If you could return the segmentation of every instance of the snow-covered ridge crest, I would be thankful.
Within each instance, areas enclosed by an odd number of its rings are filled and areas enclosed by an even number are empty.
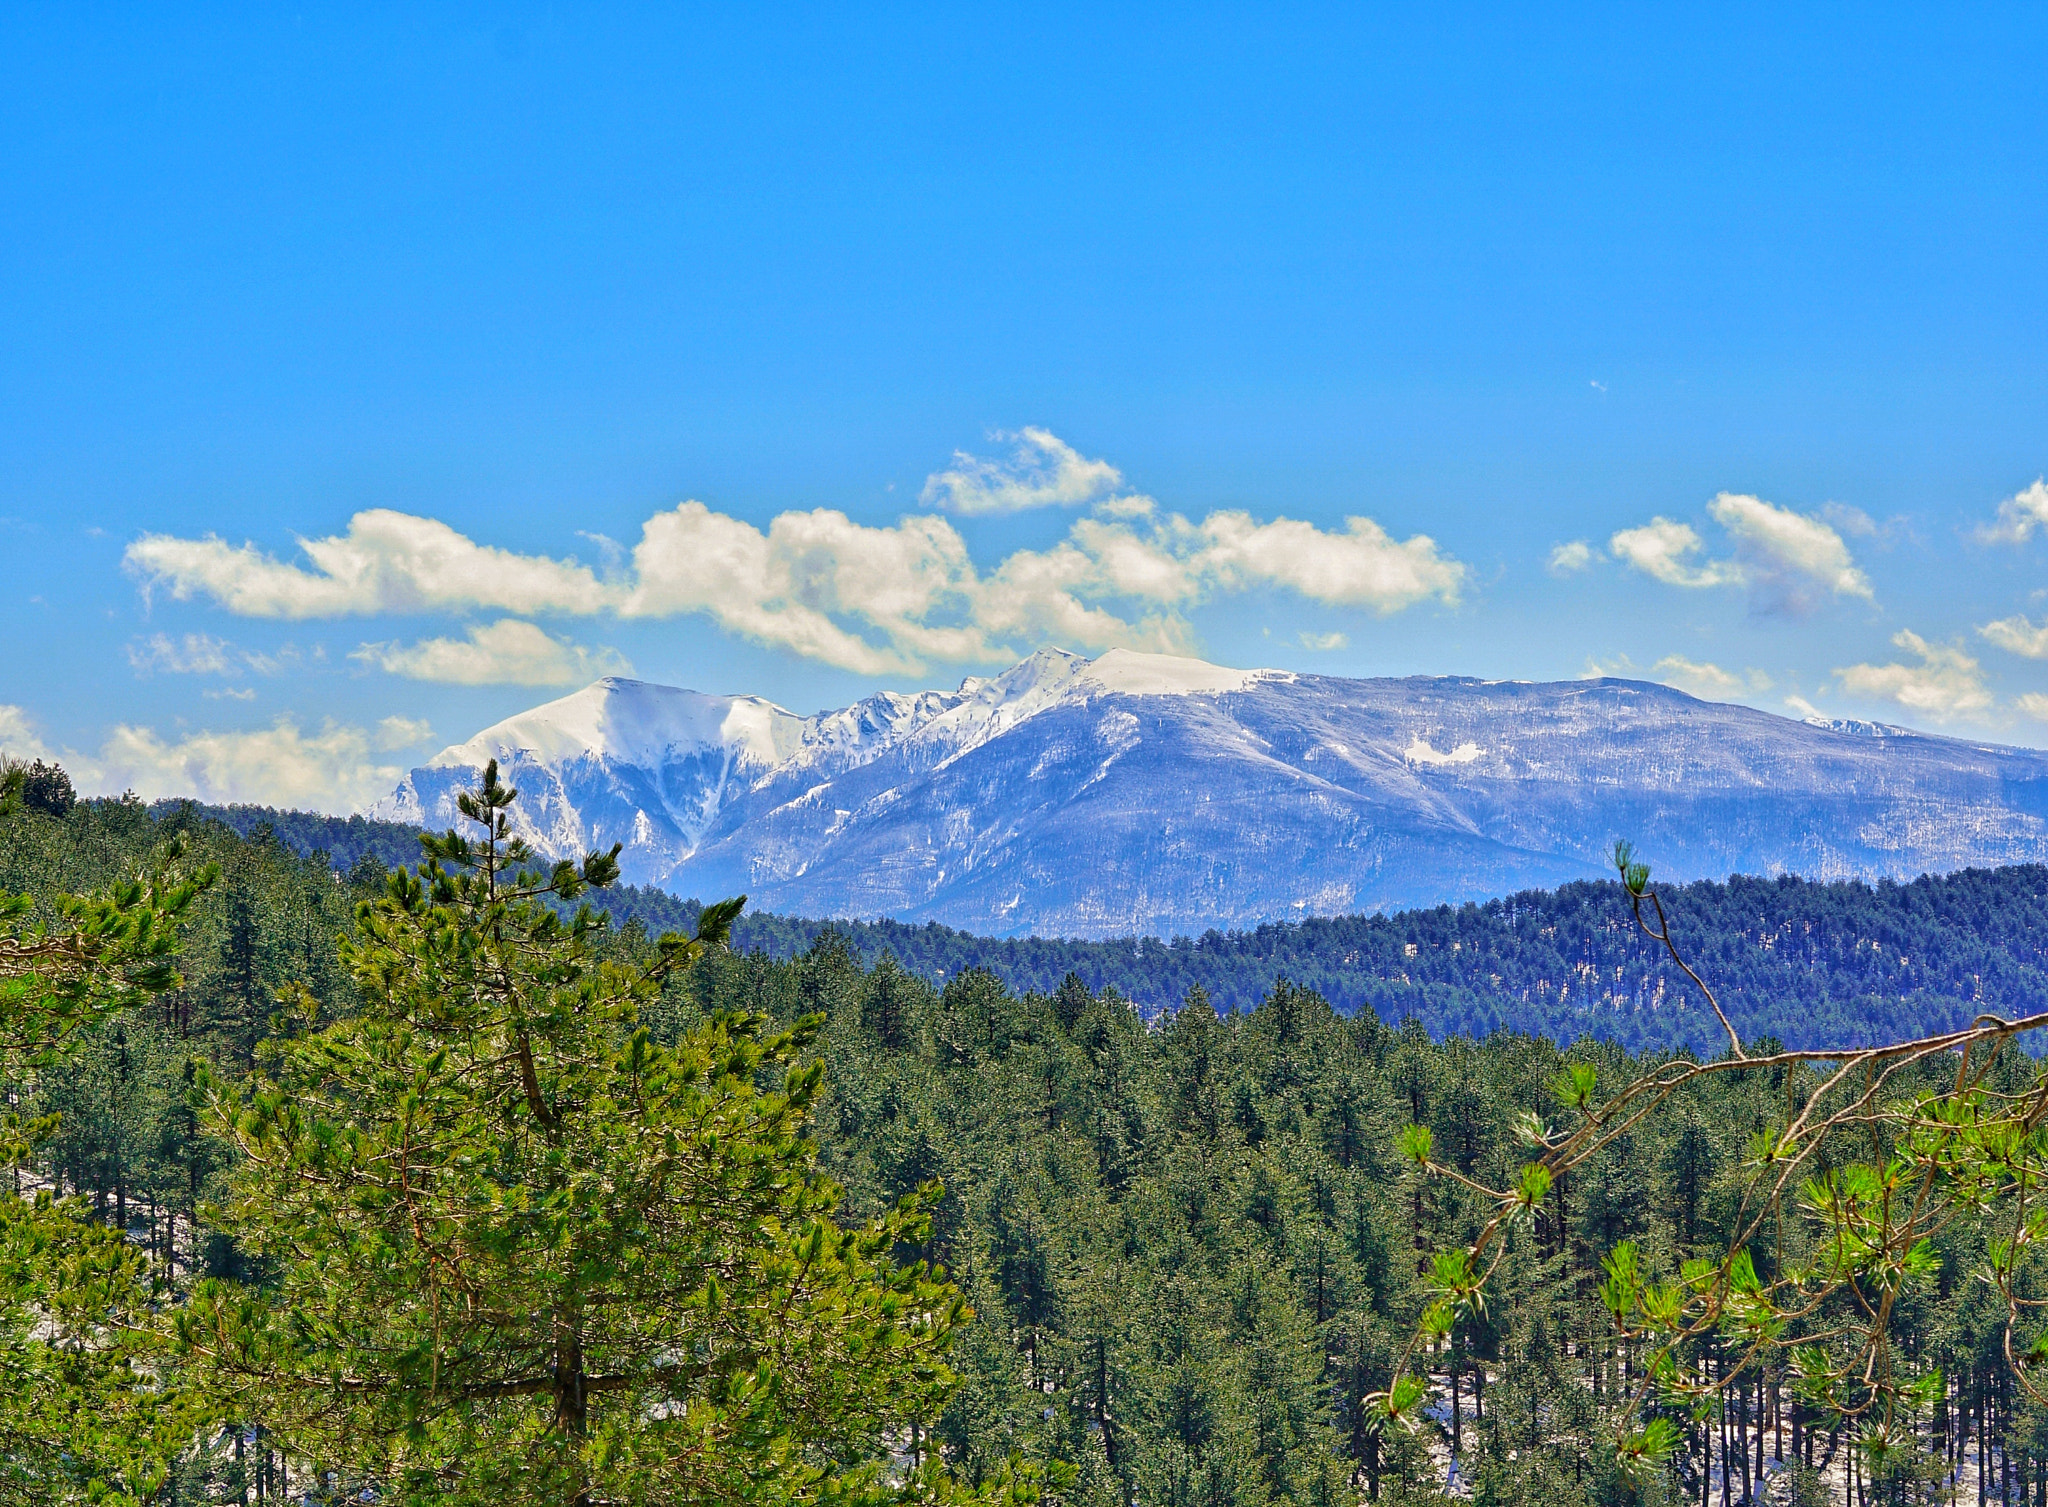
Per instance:
[[[803,717],[758,696],[712,694],[608,676],[577,692],[504,720],[433,756],[428,768],[471,768],[520,753],[547,763],[582,757],[651,768],[682,753],[719,749],[767,770],[797,759],[866,747],[871,752],[932,729],[958,750],[1064,700],[1104,693],[1143,696],[1223,693],[1242,690],[1280,672],[1232,669],[1190,658],[1115,649],[1092,661],[1060,649],[1045,649],[998,677],[966,679],[956,692],[880,693],[844,709]]]
[[[1615,839],[1627,837],[1671,880],[1744,873],[1873,879],[1995,863],[2048,862],[2048,755],[1863,724],[1811,725],[1740,706],[1709,704],[1662,685],[1609,679],[1551,684],[1444,677],[1364,680],[1228,668],[1182,657],[1113,651],[1093,660],[1047,648],[1005,672],[944,691],[885,692],[806,718],[758,697],[713,695],[613,678],[501,722],[410,772],[374,814],[440,828],[458,824],[455,800],[493,756],[521,791],[514,827],[544,857],[573,857],[620,842],[625,878],[701,897],[746,893],[757,908],[816,917],[888,915],[1004,934],[1166,934],[1323,913],[1458,901],[1603,874]]]
[[[765,765],[780,764],[801,746],[806,720],[771,702],[753,696],[720,696],[618,677],[605,677],[580,691],[509,718],[434,756],[427,768],[473,767],[520,751],[547,762],[589,755],[620,763],[651,767],[680,751],[716,749],[740,751]]]
[[[1246,690],[1263,678],[1284,676],[1284,672],[1264,670],[1237,670],[1186,657],[1113,649],[1088,664],[1082,675],[1087,682],[1110,692],[1129,695],[1163,695],[1216,694]]]
[[[455,799],[475,771],[494,758],[523,791],[512,820],[519,835],[548,856],[571,856],[614,840],[626,844],[628,875],[641,878],[665,876],[690,859],[724,813],[750,797],[772,792],[814,808],[832,779],[894,755],[924,770],[942,769],[1050,709],[1103,696],[1211,695],[1244,689],[1272,672],[1235,670],[1188,658],[1114,650],[1095,660],[1048,647],[994,678],[969,677],[955,691],[881,692],[845,708],[803,717],[760,697],[712,694],[609,676],[581,690],[501,721],[435,756],[374,809],[379,816],[442,827],[457,824]]]

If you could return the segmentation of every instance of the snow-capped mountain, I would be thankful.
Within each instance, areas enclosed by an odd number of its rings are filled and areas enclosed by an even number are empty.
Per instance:
[[[1744,707],[1707,703],[1660,685],[1611,679],[1544,684],[1427,677],[1361,680],[1233,668],[1116,649],[1094,660],[1047,649],[998,677],[966,680],[957,691],[881,695],[807,718],[755,697],[716,696],[612,677],[487,729],[412,772],[372,814],[441,828],[456,824],[455,796],[493,756],[521,791],[514,819],[539,852],[570,857],[623,841],[626,878],[704,897],[746,892],[755,908],[805,915],[931,919],[984,932],[1090,936],[1197,931],[1279,918],[1460,900],[1602,874],[1615,837],[1632,839],[1664,879],[1788,872],[1816,878],[1903,877],[1979,864],[2048,860],[2048,753],[1949,740],[1871,722],[1799,722]]]

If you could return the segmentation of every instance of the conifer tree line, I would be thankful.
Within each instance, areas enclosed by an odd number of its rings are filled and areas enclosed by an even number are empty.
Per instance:
[[[1797,1122],[1863,1092],[1747,1030],[1719,1053],[1632,1052],[1611,1041],[1433,1034],[1281,981],[1247,1011],[1218,1011],[1200,986],[1156,1017],[1076,976],[1021,991],[972,966],[934,982],[828,928],[792,957],[721,946],[734,914],[714,907],[668,938],[578,912],[609,885],[608,856],[549,868],[472,832],[435,840],[424,876],[330,862],[183,812],[110,801],[35,808],[18,798],[0,824],[0,887],[18,896],[11,937],[68,934],[53,896],[135,893],[95,965],[4,965],[15,1187],[0,1234],[0,1360],[16,1379],[0,1414],[0,1500],[421,1502],[1030,1499],[1075,1503],[1478,1502],[2048,1502],[2048,1411],[2036,1401],[2038,1176],[2042,1086],[2020,1030],[1868,1062],[1869,1102],[1809,1137]],[[1921,1167],[1940,1169],[1944,1218],[1912,1211]],[[163,935],[134,921],[163,911],[178,952],[127,957]],[[1630,1100],[1631,1087],[1698,1067],[1676,1092]],[[1778,1160],[1797,1158],[1790,1195],[1760,1198]],[[474,797],[488,823],[510,794]]]
[[[1631,925],[1624,888],[1612,878],[1455,906],[1325,917],[1191,937],[1097,940],[980,936],[935,923],[817,920],[747,911],[734,925],[735,947],[793,959],[831,929],[869,966],[887,957],[935,984],[980,967],[1020,992],[1052,992],[1070,972],[1096,991],[1111,987],[1149,1016],[1172,1010],[1197,986],[1221,1014],[1254,1010],[1282,977],[1318,992],[1344,1015],[1367,1010],[1390,1022],[1415,1017],[1435,1036],[1486,1036],[1502,1029],[1569,1041],[1586,1034],[1639,1050],[1719,1051],[1722,1032],[1681,971]],[[1666,892],[1672,916],[1733,1017],[1747,1029],[1797,1046],[1877,1043],[1949,1028],[1971,1020],[1980,1002],[2048,999],[2048,866],[2016,865],[1892,882],[1813,882],[1790,876],[1699,881]],[[307,854],[323,848],[344,872],[366,855],[389,867],[412,862],[420,833],[401,824],[269,810],[159,802],[153,810],[168,820],[212,819]],[[699,903],[647,887],[619,884],[594,899],[619,925],[637,919],[651,934],[694,927]]]

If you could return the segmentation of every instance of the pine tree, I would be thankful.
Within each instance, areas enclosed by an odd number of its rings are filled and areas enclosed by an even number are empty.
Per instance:
[[[236,875],[221,887],[218,938],[209,974],[195,991],[205,994],[199,1014],[206,1029],[225,1037],[242,1062],[251,1062],[272,1007],[264,975],[263,934],[256,895],[248,881]]]
[[[1083,1014],[1094,1002],[1094,996],[1076,972],[1068,971],[1052,996],[1053,1012],[1062,1029],[1070,1034],[1076,1029]]]
[[[24,768],[19,799],[28,808],[59,819],[67,816],[76,802],[75,791],[67,772],[58,764],[38,759]]]
[[[834,1222],[839,1190],[819,1172],[804,1132],[822,1070],[799,1062],[818,1020],[773,1033],[761,1017],[727,1013],[659,1047],[636,1018],[667,976],[721,944],[741,901],[704,908],[694,940],[666,934],[643,964],[602,955],[600,916],[560,909],[616,876],[616,850],[538,874],[508,825],[514,797],[492,765],[460,806],[482,833],[428,840],[429,861],[362,908],[342,958],[363,996],[360,1015],[320,1022],[275,1048],[265,1074],[239,1086],[208,1079],[211,1123],[243,1152],[218,1224],[277,1275],[265,1289],[204,1282],[179,1320],[179,1337],[242,1419],[268,1428],[283,1447],[391,1500],[444,1504],[798,1501],[876,1488],[888,1439],[936,1417],[952,1378],[941,1356],[964,1306],[949,1284],[892,1254],[924,1233],[923,1192],[854,1228]]]
[[[862,1011],[863,1023],[883,1046],[894,1049],[906,1046],[910,1039],[912,1007],[919,989],[918,981],[905,972],[893,959],[885,957],[871,975]]]
[[[117,1230],[95,1221],[89,1204],[42,1193],[31,1199],[0,1195],[0,1504],[139,1503],[157,1494],[176,1454],[209,1417],[203,1402],[167,1370],[150,1315],[162,1292],[142,1253]],[[0,891],[0,1076],[21,1089],[20,1103],[0,1119],[0,1148],[18,1167],[63,1128],[40,1089],[47,1079],[66,1077],[81,1044],[181,980],[174,963],[180,916],[216,875],[211,869],[181,876],[175,845],[160,852],[151,868],[98,894],[52,897],[42,920],[31,897]],[[0,769],[0,822],[16,818],[34,770]],[[126,1043],[117,1026],[105,1035],[115,1082],[120,1081]]]

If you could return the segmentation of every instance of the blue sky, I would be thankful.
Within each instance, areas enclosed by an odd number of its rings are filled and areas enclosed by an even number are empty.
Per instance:
[[[1045,6],[872,11],[660,8],[13,9],[0,19],[0,609],[12,652],[0,674],[0,748],[61,755],[87,785],[350,808],[443,744],[608,669],[815,710],[878,688],[953,684],[1048,642],[1090,653],[1116,642],[1332,674],[1638,675],[1796,715],[1865,716],[2013,743],[2048,744],[2048,218],[2047,13],[2038,8],[1582,10],[1089,9]]]

